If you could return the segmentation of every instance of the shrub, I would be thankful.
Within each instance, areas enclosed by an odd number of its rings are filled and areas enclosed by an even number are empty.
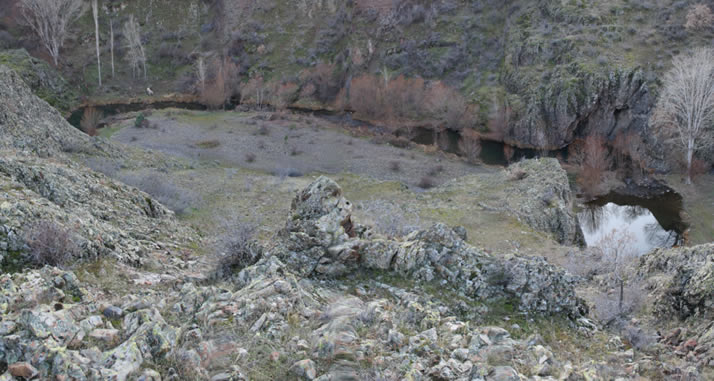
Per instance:
[[[459,150],[467,159],[469,163],[474,164],[478,163],[480,159],[481,149],[481,145],[480,140],[477,134],[472,130],[463,130],[461,134],[461,138],[458,144]]]
[[[302,172],[294,168],[286,166],[279,166],[273,171],[273,175],[280,178],[280,179],[284,179],[287,177],[299,177],[303,176]]]
[[[466,99],[457,91],[446,85],[441,82],[432,83],[425,98],[431,101],[424,105],[431,113],[433,117],[444,122],[447,128],[458,131],[467,128],[473,127],[475,123],[475,110],[470,110]]]
[[[229,277],[234,273],[254,264],[262,257],[262,250],[255,240],[255,235],[258,229],[257,225],[241,221],[237,219],[233,219],[232,221],[228,221],[223,234],[217,238],[217,247],[222,256],[219,260],[216,271],[219,278],[224,278]]]
[[[137,116],[134,123],[134,127],[139,128],[144,128],[148,127],[149,123],[149,122],[146,118],[144,113],[140,112]]]
[[[220,141],[216,140],[208,140],[206,141],[202,141],[197,143],[196,146],[200,148],[207,149],[211,149],[216,148],[221,145]]]
[[[141,174],[125,174],[119,177],[119,180],[127,184],[135,187],[145,192],[170,209],[179,215],[187,213],[190,209],[196,207],[201,201],[201,197],[196,193],[190,190],[176,185],[164,175],[156,172],[150,172]]]
[[[239,83],[238,78],[238,67],[230,58],[226,57],[223,59],[215,59],[212,63],[213,77],[212,81],[207,81],[200,94],[200,102],[209,108],[216,109],[223,108],[233,95],[237,93]]]
[[[80,248],[75,240],[71,231],[51,221],[45,220],[36,223],[28,228],[23,235],[29,249],[30,260],[33,264],[41,266],[47,265],[61,267],[65,265],[73,258],[79,257],[80,253]]]
[[[82,118],[80,122],[81,130],[90,136],[96,136],[99,123],[103,117],[103,113],[92,106],[84,109]]]
[[[578,183],[585,194],[591,194],[597,186],[601,183],[604,172],[608,170],[611,164],[611,160],[608,149],[606,145],[605,139],[599,136],[592,135],[587,138],[584,143],[583,161],[580,172],[577,179]]]
[[[296,101],[298,96],[299,86],[292,82],[285,82],[277,84],[275,90],[273,91],[274,95],[274,98],[272,102],[275,108],[279,110],[284,110]]]
[[[265,136],[269,136],[270,134],[270,128],[266,125],[264,124],[260,126],[256,132],[256,135]]]
[[[424,189],[428,189],[432,188],[436,186],[436,181],[433,177],[429,176],[425,176],[420,179],[418,186]]]
[[[692,161],[690,176],[693,180],[697,178],[702,175],[707,173],[711,167],[711,165],[705,161],[697,158],[693,158]]]
[[[686,18],[685,28],[688,30],[700,30],[706,28],[710,26],[714,20],[714,16],[711,10],[708,5],[704,4],[695,4],[689,8]]]
[[[528,175],[528,173],[519,167],[509,167],[508,172],[508,179],[512,181],[515,181],[525,179]]]
[[[297,147],[293,146],[290,149],[290,155],[292,156],[296,156],[301,154],[302,153]]]
[[[369,118],[382,118],[388,116],[384,106],[384,91],[380,81],[376,76],[366,74],[355,78],[351,81],[350,94],[350,105],[357,114]]]
[[[267,91],[262,76],[257,76],[252,78],[248,82],[243,85],[241,93],[241,103],[251,103],[261,108],[265,102],[266,95]]]
[[[85,160],[85,165],[93,170],[104,174],[110,177],[114,177],[118,173],[120,166],[118,163],[110,161],[111,160],[101,157],[90,157]]]
[[[400,162],[395,160],[396,161],[391,161],[389,164],[389,169],[394,172],[399,172],[401,169],[401,164]]]
[[[585,159],[585,153],[584,149],[585,141],[582,139],[575,139],[568,147],[568,163],[570,164],[579,166],[583,164]]]
[[[253,163],[256,159],[256,155],[252,153],[249,153],[245,155],[245,161],[248,163]]]
[[[444,172],[444,168],[442,165],[438,165],[434,167],[428,172],[428,176],[435,177]]]
[[[510,164],[513,159],[515,152],[515,150],[513,146],[506,144],[504,144],[503,149],[504,157],[506,161],[506,162]]]

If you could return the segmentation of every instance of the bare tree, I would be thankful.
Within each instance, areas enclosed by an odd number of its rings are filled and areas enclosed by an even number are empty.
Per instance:
[[[114,37],[113,24],[113,20],[110,16],[109,24],[110,28],[110,45],[111,63],[112,77],[113,79],[115,75],[114,54]]]
[[[95,41],[97,61],[98,77],[98,83],[100,87],[102,86],[101,67],[101,63],[99,47],[99,28],[98,17],[99,13],[98,4],[97,0],[92,0],[91,4],[94,22],[95,24]]]
[[[628,231],[620,231],[613,229],[611,232],[602,237],[596,245],[602,253],[603,259],[603,269],[609,273],[619,290],[618,303],[618,312],[623,313],[623,301],[625,297],[624,292],[626,282],[634,275],[634,265],[637,258],[637,254],[633,248],[634,238]]]
[[[53,60],[55,66],[57,66],[60,52],[67,34],[67,28],[70,23],[78,17],[82,6],[82,0],[20,0],[20,10],[25,21],[40,39],[43,45],[48,51]]]
[[[142,68],[145,81],[147,77],[146,64],[146,57],[141,38],[140,27],[132,14],[124,25],[124,35],[127,41],[127,54],[126,58],[132,68],[132,72],[135,78],[137,72]]]
[[[459,139],[458,146],[459,150],[467,159],[469,163],[473,164],[477,164],[480,160],[481,148],[481,143],[480,139],[478,135],[475,131],[470,129],[466,129],[461,131],[461,138]]]
[[[684,54],[677,56],[673,59],[673,66],[663,79],[663,88],[653,116],[653,125],[657,128],[657,132],[668,141],[677,145],[684,149],[687,168],[686,183],[691,185],[691,176],[692,160],[695,152],[712,144],[712,136],[711,127],[714,122],[714,50],[706,48],[696,49],[693,54]]]
[[[197,78],[199,85],[199,89],[202,94],[205,89],[206,83],[206,77],[207,73],[205,61],[202,56],[197,59],[196,66],[196,72]]]

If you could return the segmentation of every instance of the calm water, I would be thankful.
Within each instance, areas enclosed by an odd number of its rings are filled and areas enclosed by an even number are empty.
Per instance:
[[[629,242],[630,248],[640,255],[659,247],[671,247],[682,242],[682,233],[687,229],[679,214],[682,206],[680,196],[670,192],[662,196],[650,199],[613,195],[607,196],[588,204],[578,215],[579,220],[588,246],[597,246],[601,239],[615,229],[620,236],[626,232],[630,238]]]

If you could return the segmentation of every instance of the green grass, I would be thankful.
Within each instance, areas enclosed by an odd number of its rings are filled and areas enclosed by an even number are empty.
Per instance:
[[[109,139],[116,133],[125,127],[123,123],[118,123],[108,127],[100,128],[98,131],[98,136],[103,137]]]

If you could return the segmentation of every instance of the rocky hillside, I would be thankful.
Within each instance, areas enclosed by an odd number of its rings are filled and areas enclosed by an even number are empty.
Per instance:
[[[296,193],[280,229],[263,241],[237,241],[239,250],[217,253],[205,248],[208,242],[148,195],[78,164],[77,159],[124,156],[136,161],[137,153],[101,138],[90,139],[68,125],[48,104],[34,96],[16,73],[0,67],[0,89],[7,100],[1,109],[0,212],[0,379],[8,381],[58,379],[95,380],[492,380],[668,379],[694,380],[711,378],[711,324],[702,324],[702,317],[711,316],[711,245],[652,252],[640,262],[638,277],[650,283],[655,317],[666,316],[652,324],[663,329],[680,326],[644,345],[588,319],[588,304],[578,296],[583,279],[535,256],[490,253],[466,242],[466,229],[441,223],[403,235],[385,236],[353,215],[354,205],[335,181],[321,175]],[[525,161],[500,175],[520,182],[507,186],[528,199],[491,199],[492,205],[525,220],[527,224],[568,241],[577,237],[577,225],[569,225],[570,195],[554,160]],[[47,247],[62,249],[63,261],[50,261],[45,255]],[[53,234],[30,234],[36,225]],[[438,192],[452,192],[458,184],[448,184]],[[542,208],[544,218],[528,218]],[[144,152],[155,163],[163,158]]]
[[[124,0],[105,2],[102,16],[102,59],[107,87],[95,89],[94,26],[88,11],[72,26],[72,37],[64,50],[62,71],[72,84],[99,98],[121,98],[142,93],[148,84],[162,94],[194,92],[196,85],[194,65],[201,56],[210,63],[211,57],[224,52],[237,64],[241,85],[236,98],[251,103],[291,104],[305,108],[358,109],[356,116],[392,125],[422,125],[460,129],[464,119],[448,115],[466,113],[471,126],[492,138],[521,147],[557,149],[567,146],[576,137],[597,133],[613,137],[619,131],[642,132],[647,124],[658,76],[666,69],[673,54],[703,43],[711,36],[711,28],[685,29],[685,19],[692,1],[569,1],[553,0],[521,1],[403,0],[397,1],[359,0],[344,2],[329,0],[218,0],[212,1]],[[110,78],[107,23],[112,19],[117,31],[129,15],[135,15],[140,22],[148,55],[149,81],[131,79],[131,71],[124,63],[124,40],[117,34],[117,76]],[[427,84],[394,83],[397,92],[411,92],[410,98],[398,102],[416,102],[390,116],[361,114],[356,102],[365,97],[356,81],[372,83],[369,98],[376,98],[379,83],[393,81],[399,76],[424,78]],[[1,25],[8,46],[35,47],[28,33],[18,24],[17,0],[4,0],[3,8],[9,10]],[[465,102],[446,105],[427,105],[421,100],[442,83],[457,91]],[[380,81],[365,81],[365,76],[379,76]],[[40,50],[32,48],[32,54],[43,55]]]

